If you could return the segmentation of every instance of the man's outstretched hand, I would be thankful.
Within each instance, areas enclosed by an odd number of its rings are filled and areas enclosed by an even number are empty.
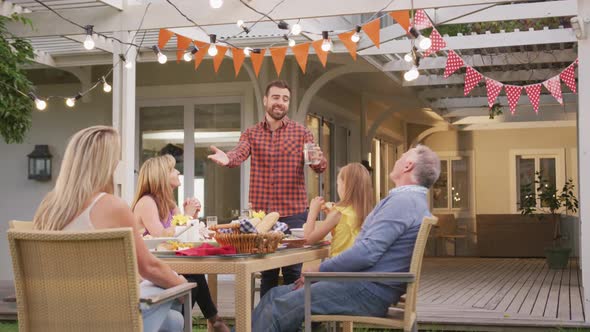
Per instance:
[[[213,151],[213,154],[208,155],[208,158],[215,162],[217,164],[223,166],[227,166],[229,163],[229,159],[226,154],[226,153],[216,147],[212,145],[213,146],[210,146],[211,151]]]

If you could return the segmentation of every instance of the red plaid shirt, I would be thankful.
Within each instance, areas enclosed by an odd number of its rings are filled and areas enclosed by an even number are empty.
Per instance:
[[[227,153],[229,160],[228,167],[237,167],[251,155],[251,163],[249,200],[254,210],[262,210],[268,212],[276,211],[282,216],[289,216],[304,212],[308,206],[304,175],[304,162],[303,149],[304,143],[313,143],[314,139],[312,133],[302,125],[284,116],[281,127],[273,132],[266,120],[259,123],[247,129],[241,136],[237,147]],[[309,165],[317,174],[326,170],[327,162],[324,157],[319,165]]]

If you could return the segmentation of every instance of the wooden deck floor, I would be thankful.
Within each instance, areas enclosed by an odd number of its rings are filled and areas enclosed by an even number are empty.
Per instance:
[[[544,259],[425,258],[418,302],[419,322],[422,326],[434,326],[441,329],[452,327],[462,330],[503,330],[510,331],[517,327],[545,328],[550,327],[590,327],[584,320],[579,268],[576,260],[571,261],[567,270],[551,270],[547,268]],[[221,316],[233,317],[233,280],[222,279],[219,283],[219,306]]]
[[[577,261],[572,260],[568,268],[563,270],[549,270],[542,259],[425,258],[418,302],[419,322],[421,326],[433,326],[440,330],[447,329],[485,331],[511,331],[524,328],[540,328],[546,330],[550,327],[590,327],[584,320],[580,282],[581,278]],[[234,317],[234,280],[229,276],[220,276],[218,302],[220,313],[223,317]],[[0,319],[15,316],[15,304],[0,304]],[[10,292],[11,285],[6,282],[0,282],[0,295]],[[194,314],[200,314],[197,306]]]

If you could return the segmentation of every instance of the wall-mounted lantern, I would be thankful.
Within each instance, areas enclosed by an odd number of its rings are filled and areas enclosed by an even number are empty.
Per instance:
[[[39,181],[47,181],[51,180],[52,169],[51,160],[52,156],[49,151],[48,145],[35,145],[34,149],[28,156],[28,179],[31,179]]]

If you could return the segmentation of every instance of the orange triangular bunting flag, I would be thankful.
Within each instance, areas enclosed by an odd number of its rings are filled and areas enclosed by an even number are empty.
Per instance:
[[[410,25],[410,12],[406,10],[402,11],[398,11],[390,12],[389,15],[407,32],[409,31]]]
[[[354,60],[358,59],[357,58],[357,52],[356,54],[357,48],[357,43],[351,40],[351,36],[357,31],[349,31],[351,32],[347,32],[339,34],[338,37],[342,42],[348,50]]]
[[[217,45],[218,52],[216,56],[213,59],[214,69],[216,73],[217,73],[220,66],[228,49],[227,47]]]
[[[193,42],[199,49],[199,50],[194,56],[194,66],[195,70],[197,69],[200,64],[207,53],[208,45],[210,44],[202,42],[201,41],[193,40]]]
[[[324,67],[326,67],[328,52],[322,50],[321,48],[323,41],[323,39],[320,39],[313,42],[312,41],[312,46],[313,46],[316,52],[316,54],[320,60],[320,61]]]
[[[192,41],[192,40],[186,37],[177,34],[177,62],[181,62],[180,61],[190,45]]]
[[[292,50],[295,56],[296,60],[302,71],[304,74],[306,71],[306,67],[308,56],[310,43],[303,43],[305,44],[300,44],[293,47],[292,46]]]
[[[244,54],[242,49],[234,48],[231,49],[232,53],[233,60],[236,78],[238,75],[245,58],[245,54]]]
[[[362,26],[362,29],[365,33],[373,42],[378,49],[380,46],[380,19],[378,18]]]
[[[280,75],[286,54],[287,50],[287,47],[280,47],[276,48],[270,48],[270,51],[273,62],[278,76],[280,76]]]
[[[252,52],[250,55],[252,64],[256,75],[256,77],[258,77],[260,69],[264,59],[264,55],[266,50],[264,48],[260,50],[260,53],[256,53]]]
[[[164,47],[170,39],[174,34],[173,32],[166,29],[160,29],[159,33],[158,42],[158,47],[161,49],[165,48]]]

